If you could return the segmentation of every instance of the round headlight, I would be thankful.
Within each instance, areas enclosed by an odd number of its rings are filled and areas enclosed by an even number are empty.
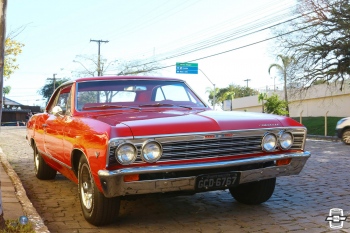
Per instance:
[[[159,160],[162,155],[162,148],[160,144],[158,142],[154,141],[151,141],[147,142],[143,145],[142,150],[141,156],[144,161],[149,163],[153,163]]]
[[[262,147],[264,151],[270,152],[274,151],[277,145],[277,139],[275,135],[270,133],[269,133],[265,134],[265,135],[262,140]]]
[[[290,149],[292,147],[293,143],[293,137],[291,133],[287,132],[284,132],[280,134],[279,140],[279,144],[281,148],[281,149],[286,150]]]
[[[137,155],[137,151],[134,145],[130,144],[122,144],[120,145],[119,145],[115,153],[116,158],[119,163],[123,165],[128,165],[132,163],[136,160]]]

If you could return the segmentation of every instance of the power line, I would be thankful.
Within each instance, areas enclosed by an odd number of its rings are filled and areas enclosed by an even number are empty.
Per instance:
[[[258,19],[249,23],[250,24],[256,21],[260,21],[263,18],[270,17],[276,13],[276,12],[269,13],[268,11],[263,11],[270,6],[275,7],[282,1],[275,1],[277,2],[272,2],[269,4],[264,4],[264,7],[261,7],[249,12],[244,14],[244,16],[239,15],[234,18],[231,19],[220,23],[211,27],[198,32],[196,32],[191,35],[179,40],[178,39],[175,41],[171,43],[174,43],[179,44],[180,42],[188,44],[186,41],[190,41],[191,37],[195,36],[198,38],[202,38],[210,31],[217,31],[226,26],[232,26],[230,25],[235,24],[242,25],[239,21],[246,21],[247,19],[246,15],[252,15],[252,16],[248,18],[256,18]],[[293,7],[289,6],[289,7],[283,9],[279,9],[278,13],[280,13],[284,11],[289,10]],[[243,23],[243,27],[238,27],[244,29],[244,27],[248,24],[244,24]],[[226,30],[224,33],[230,32]],[[237,30],[235,28],[230,31],[235,30]],[[145,52],[140,53],[144,55]],[[262,17],[258,16],[260,15],[264,16]],[[220,35],[222,34],[218,34],[216,36]],[[186,47],[188,47],[187,44]],[[178,49],[175,50],[178,51]]]
[[[276,36],[255,42],[242,46],[232,49],[217,53],[188,61],[186,62],[191,62],[201,60],[212,57],[216,56],[236,50],[251,46],[257,44],[286,35],[298,31],[299,31],[311,26],[306,27],[288,32],[281,35]],[[252,32],[230,39],[233,40],[238,39],[240,38],[260,32],[280,25],[297,19],[302,17],[305,15],[300,15],[298,16],[284,21]],[[189,51],[174,55],[174,56],[169,57],[144,63],[139,65],[134,66],[137,67],[159,62],[184,55],[202,50],[203,48],[202,49],[198,49],[194,51],[189,52]],[[166,68],[176,66],[174,65],[168,65],[170,66],[165,66],[158,68],[151,69],[151,71],[158,70]]]
[[[192,62],[201,60],[212,57],[220,55],[237,50],[244,48],[261,43],[270,40],[283,36],[293,33],[298,31],[303,30],[312,26],[313,25],[311,25],[298,29],[288,32],[282,34],[277,36],[272,37],[265,39],[252,43],[242,46],[238,47],[228,50],[210,55],[194,59],[185,62]],[[156,68],[150,69],[150,71],[159,70],[176,66],[177,65],[169,65],[165,66]]]

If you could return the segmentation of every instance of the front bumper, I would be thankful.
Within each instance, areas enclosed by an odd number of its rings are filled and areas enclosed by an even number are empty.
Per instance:
[[[124,182],[124,175],[171,172],[178,171],[188,171],[208,169],[232,167],[232,172],[236,166],[262,163],[291,158],[291,162],[287,165],[278,166],[274,166],[256,169],[240,171],[240,175],[239,184],[267,179],[282,176],[294,175],[299,174],[311,154],[308,152],[301,152],[299,153],[289,153],[266,156],[229,161],[214,162],[190,164],[172,165],[157,165],[145,167],[136,167],[120,169],[112,171],[106,170],[101,170],[98,172],[104,195],[108,197],[143,194],[172,192],[179,191],[195,191],[195,186],[196,176],[173,178],[150,180],[145,180],[129,182]]]

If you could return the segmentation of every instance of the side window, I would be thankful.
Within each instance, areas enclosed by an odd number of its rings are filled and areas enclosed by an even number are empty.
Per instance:
[[[70,113],[70,96],[71,86],[67,86],[69,87],[64,87],[62,88],[57,96],[54,101],[51,107],[50,108],[50,112],[51,112],[54,106],[60,106],[63,112],[63,114]],[[68,112],[67,110],[68,108]]]

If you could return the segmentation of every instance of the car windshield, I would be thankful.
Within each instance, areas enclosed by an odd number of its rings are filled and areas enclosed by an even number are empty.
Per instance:
[[[184,82],[176,81],[154,80],[109,80],[107,81],[86,81],[77,84],[76,107],[77,111],[106,110],[104,109],[126,108],[133,109],[157,107],[175,107],[191,109],[197,107],[207,107]]]

